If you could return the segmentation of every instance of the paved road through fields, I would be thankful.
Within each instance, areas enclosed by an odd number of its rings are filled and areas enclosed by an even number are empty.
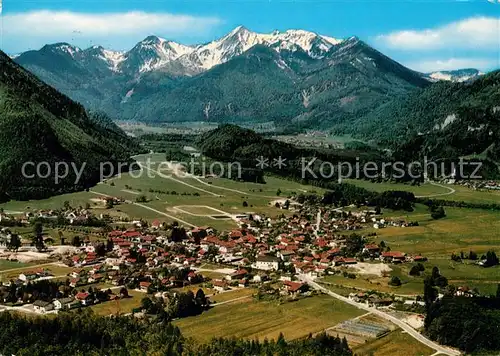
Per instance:
[[[329,295],[337,299],[361,309],[368,311],[395,324],[405,331],[411,336],[422,343],[440,353],[451,356],[460,355],[462,354],[458,351],[438,344],[428,339],[410,326],[402,321],[391,315],[375,308],[369,307],[365,304],[356,302],[336,293],[333,292],[315,282],[312,278],[304,275],[299,275],[299,279],[307,283],[315,289],[320,290]]]

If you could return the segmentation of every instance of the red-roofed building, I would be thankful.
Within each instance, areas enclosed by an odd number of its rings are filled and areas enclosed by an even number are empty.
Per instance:
[[[248,273],[249,272],[245,269],[240,269],[236,271],[233,274],[226,276],[226,279],[231,280],[238,280],[244,278]]]
[[[343,258],[344,264],[357,264],[357,260],[354,258]]]
[[[83,306],[84,305],[90,305],[92,304],[92,300],[88,292],[80,292],[75,295],[75,299],[81,302]]]
[[[330,264],[330,260],[326,258],[322,258],[320,261],[320,264],[327,266]]]
[[[141,235],[141,233],[136,231],[126,231],[123,235],[124,237],[129,239],[134,238],[140,237]]]
[[[400,263],[404,261],[406,257],[405,258],[405,254],[399,251],[387,251],[389,252],[384,252],[382,253],[380,259],[386,262]]]
[[[322,248],[322,247],[326,247],[327,245],[327,244],[326,240],[322,239],[323,238],[319,238],[314,242],[314,246],[315,245]]]
[[[339,257],[335,257],[333,261],[335,266],[337,266],[345,264],[357,264],[357,260],[355,258]]]
[[[371,255],[375,254],[380,252],[380,248],[378,245],[374,244],[366,244],[363,249],[363,253],[368,253]]]
[[[239,230],[233,230],[229,235],[230,238],[233,239],[237,239],[242,237],[243,235],[241,231]]]
[[[151,227],[154,229],[158,229],[162,227],[162,223],[158,220],[154,220],[151,224]]]
[[[117,237],[122,236],[123,232],[118,230],[114,230],[114,231],[109,232],[108,236],[114,238],[112,237]]]
[[[221,292],[228,289],[228,286],[226,281],[222,280],[213,280],[212,282],[214,289],[220,292]]]
[[[333,248],[335,249],[328,250],[327,253],[331,256],[335,256],[339,255],[341,251],[340,248]]]
[[[307,284],[298,282],[286,281],[284,281],[283,284],[284,284],[286,288],[288,293],[293,294],[295,294],[307,291],[309,289],[308,288]]]
[[[70,287],[74,288],[79,285],[80,281],[80,278],[72,278],[70,281]]]

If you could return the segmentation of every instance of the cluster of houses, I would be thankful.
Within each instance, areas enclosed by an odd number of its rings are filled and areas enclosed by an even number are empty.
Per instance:
[[[231,266],[236,270],[224,278],[210,281],[214,290],[222,292],[231,287],[246,287],[250,284],[261,283],[269,280],[269,275],[278,273],[303,274],[315,277],[330,273],[336,267],[355,264],[366,259],[377,260],[387,263],[397,263],[426,261],[424,256],[409,256],[399,251],[391,251],[385,247],[369,242],[363,237],[362,243],[353,248],[348,235],[364,228],[391,226],[403,227],[413,225],[402,221],[391,221],[382,219],[374,212],[369,211],[348,213],[334,209],[319,212],[306,206],[291,218],[283,216],[272,219],[261,216],[247,216],[239,220],[239,227],[225,232],[219,233],[207,225],[191,229],[181,241],[173,241],[169,238],[160,221],[155,221],[147,227],[138,225],[126,230],[114,230],[108,233],[106,249],[102,250],[102,244],[85,241],[76,254],[67,259],[66,263],[74,268],[69,275],[67,286],[75,290],[94,283],[131,287],[149,293],[160,292],[190,284],[200,283],[205,279],[195,271],[204,263],[213,262]],[[60,298],[49,303],[37,301],[35,307],[41,311],[49,311],[93,304],[96,296],[80,290],[71,297]],[[290,294],[299,293],[308,290],[306,285],[291,280],[283,282],[283,290]],[[41,271],[21,275],[15,283],[24,284],[50,277]],[[63,216],[71,223],[87,217],[85,209],[74,211],[67,209]],[[37,216],[45,218],[60,216],[60,212],[40,211]],[[179,274],[173,270],[183,270]]]
[[[467,180],[465,181],[461,181],[454,183],[456,184],[468,187],[469,188],[475,190],[500,190],[500,182],[496,181],[488,180],[490,181],[471,181]]]
[[[35,312],[41,313],[45,313],[54,312],[79,308],[89,306],[103,302],[103,300],[97,298],[92,294],[88,292],[82,291],[76,293],[72,296],[65,297],[53,299],[53,301],[40,300],[36,300],[33,304],[33,308]],[[117,295],[111,293],[106,301],[110,301],[115,300],[126,297],[125,295]]]
[[[391,305],[393,303],[393,299],[388,297],[380,296],[379,294],[371,292],[360,292],[356,293],[349,293],[349,299],[359,303],[364,303],[370,306],[376,307],[387,306]]]
[[[33,220],[38,219],[46,221],[60,222],[65,221],[63,222],[69,225],[85,225],[92,219],[109,221],[110,217],[104,214],[99,214],[99,216],[95,216],[90,209],[84,208],[83,207],[73,208],[68,206],[61,209],[34,210],[26,212],[21,215],[8,214],[4,212],[0,212],[0,223],[9,223],[19,225],[29,225]],[[97,203],[106,204],[110,199],[113,205],[117,205],[123,202],[123,199],[112,197],[103,197],[95,199]]]
[[[70,283],[55,283],[48,287],[47,285],[39,286],[36,282],[56,278],[49,271],[40,269],[41,270],[28,271],[20,273],[17,279],[6,281],[0,286],[0,303],[11,303],[18,306],[32,303],[34,311],[41,313],[56,312],[60,310],[68,310],[126,297],[129,295],[125,288],[117,294],[112,293],[111,289],[104,291],[97,288],[89,288],[87,292],[82,288],[76,288],[83,286],[76,283],[75,277],[85,275],[80,269],[75,269],[68,276],[72,278]],[[94,283],[99,281],[91,279],[98,276],[90,270],[84,273],[90,275],[87,283]]]
[[[325,273],[328,269],[344,265],[356,264],[362,257],[391,263],[418,262],[427,260],[422,256],[411,256],[399,251],[391,251],[376,244],[364,243],[355,254],[346,254],[345,249],[348,243],[348,236],[342,235],[342,228],[348,231],[355,229],[357,222],[363,223],[371,213],[364,212],[346,215],[337,211],[325,212],[317,224],[309,213],[291,217],[281,217],[273,220],[261,217],[241,220],[239,228],[220,233],[207,226],[197,227],[188,232],[185,240],[178,242],[171,242],[152,225],[149,229],[120,231],[116,230],[109,233],[109,237],[113,242],[113,248],[106,261],[116,269],[123,264],[127,265],[142,264],[149,268],[155,268],[164,264],[172,263],[186,267],[194,267],[208,260],[219,263],[232,265],[236,268],[250,268],[262,271],[292,270],[297,273],[319,276]],[[95,262],[92,246],[86,246],[87,256],[74,257],[73,261],[76,266]],[[182,246],[182,253],[174,253],[179,245]],[[398,221],[397,224],[405,224]]]

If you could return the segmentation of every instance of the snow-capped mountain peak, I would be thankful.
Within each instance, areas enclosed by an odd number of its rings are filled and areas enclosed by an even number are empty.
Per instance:
[[[44,46],[44,48],[52,51],[69,55],[74,58],[77,53],[81,52],[81,50],[79,47],[73,46],[67,43],[56,43],[56,44]]]
[[[251,31],[243,26],[238,26],[221,38],[205,44],[197,45],[185,45],[156,36],[151,35],[139,42],[130,50],[126,52],[119,52],[106,49],[100,46],[94,46],[83,50],[65,43],[60,43],[46,46],[47,50],[70,55],[73,59],[92,62],[96,57],[101,61],[94,63],[101,68],[103,64],[112,71],[134,75],[157,70],[165,70],[181,75],[193,75],[207,70],[215,66],[226,62],[248,50],[256,45],[265,45],[277,51],[302,51],[314,58],[321,58],[334,46],[345,41],[308,31],[294,29],[283,31],[276,30],[270,33],[258,33]]]
[[[124,55],[122,66],[126,70],[135,72],[137,67],[139,73],[154,70],[160,68],[166,64],[184,55],[191,53],[194,49],[193,47],[187,46],[155,36],[149,36],[140,42],[131,50]]]
[[[106,67],[112,71],[118,72],[120,63],[124,61],[124,52],[115,51],[106,49],[101,46],[95,45],[91,47],[80,52],[77,58],[88,63],[95,61],[104,62]],[[95,62],[93,62],[100,66],[103,64]]]
[[[205,70],[211,68],[216,65],[223,63],[244,52],[256,45],[260,44],[272,47],[278,51],[283,50],[288,50],[293,51],[300,49],[314,57],[319,57],[330,49],[333,46],[343,41],[331,37],[319,35],[315,33],[303,30],[289,30],[282,32],[276,30],[268,34],[262,34],[253,32],[242,26],[238,26],[229,33],[220,39],[207,44],[198,46],[195,51],[185,58],[180,58],[184,62],[193,62]]]

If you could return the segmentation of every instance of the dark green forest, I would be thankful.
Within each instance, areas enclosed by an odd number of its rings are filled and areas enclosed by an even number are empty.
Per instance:
[[[171,324],[148,319],[142,320],[132,317],[103,317],[94,315],[91,311],[85,310],[58,314],[55,318],[45,318],[39,317],[29,318],[6,312],[0,314],[0,353],[7,355],[148,355],[197,355],[202,356],[221,355],[288,355],[292,356],[313,355],[349,356],[353,354],[349,348],[346,340],[322,334],[295,341],[287,341],[281,336],[276,340],[214,339],[207,343],[202,344],[183,337],[179,329]]]

